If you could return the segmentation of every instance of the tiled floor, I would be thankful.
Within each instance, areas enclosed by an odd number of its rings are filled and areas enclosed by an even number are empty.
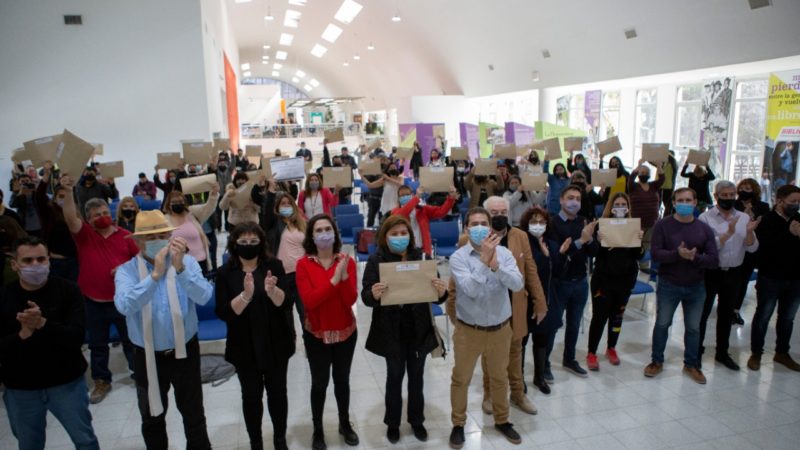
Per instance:
[[[466,449],[540,448],[545,449],[648,449],[655,448],[728,449],[800,449],[800,374],[775,366],[767,356],[760,372],[734,372],[714,363],[710,356],[703,361],[708,384],[700,387],[681,374],[683,317],[678,312],[668,347],[664,373],[657,379],[644,379],[642,369],[649,360],[654,296],[649,295],[644,313],[638,310],[643,298],[632,297],[618,348],[623,364],[613,368],[601,356],[601,369],[582,380],[554,365],[555,384],[549,397],[531,388],[529,396],[539,408],[539,414],[531,417],[512,407],[511,420],[524,439],[521,446],[512,446],[494,430],[492,418],[481,413],[481,375],[478,367],[471,386]],[[401,428],[401,442],[392,446],[385,438],[385,426],[382,422],[385,367],[383,359],[363,350],[370,319],[369,309],[358,303],[359,340],[351,375],[351,416],[364,448],[446,449],[450,425],[449,383],[453,359],[428,360],[425,377],[426,415],[430,438],[426,443],[417,442],[406,423]],[[96,431],[103,449],[141,449],[140,419],[132,383],[124,372],[123,358],[119,348],[112,349],[112,363],[117,375],[113,391],[101,404],[91,406]],[[218,387],[204,386],[204,400],[209,432],[214,449],[250,448],[242,418],[239,385],[235,377]],[[310,376],[302,345],[298,345],[298,351],[289,364],[289,444],[291,448],[310,448],[311,424],[309,401]],[[331,386],[325,413],[326,435],[330,449],[348,448],[336,433],[337,415]],[[749,353],[749,325],[734,328],[731,348],[743,368]],[[179,449],[185,446],[180,417],[171,399],[168,414],[171,448]],[[50,417],[47,448],[72,448],[68,437],[57,421]],[[0,449],[17,448],[10,431],[4,407],[0,405]],[[262,432],[268,449],[271,444],[271,425],[266,413]],[[754,307],[752,284],[744,315],[749,323]],[[222,353],[224,343],[205,343],[202,351]],[[585,356],[587,334],[580,335],[578,357]],[[559,332],[555,355],[561,355],[563,330]],[[532,359],[527,355],[526,380],[530,382]],[[709,339],[714,341],[713,313],[709,325]],[[774,345],[774,327],[768,335],[768,349]],[[796,331],[792,344],[798,349],[800,339]],[[437,318],[441,330],[445,330],[444,318]],[[592,314],[587,306],[586,318]]]

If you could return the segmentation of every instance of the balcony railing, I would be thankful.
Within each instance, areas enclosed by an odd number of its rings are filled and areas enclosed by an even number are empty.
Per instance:
[[[241,130],[242,138],[246,139],[279,138],[301,138],[324,137],[324,130],[329,130],[341,127],[345,136],[357,136],[361,134],[362,124],[354,122],[352,123],[330,123],[303,125],[297,125],[293,124],[285,125],[271,125],[249,124],[243,124]]]

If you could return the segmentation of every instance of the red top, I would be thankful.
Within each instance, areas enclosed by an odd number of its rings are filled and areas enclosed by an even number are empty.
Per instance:
[[[118,266],[129,261],[138,254],[139,250],[132,238],[126,238],[131,234],[126,230],[116,227],[114,233],[105,238],[84,221],[81,230],[72,236],[76,244],[79,267],[78,285],[85,296],[99,302],[113,302],[115,288],[113,271]]]
[[[432,255],[432,244],[431,240],[429,222],[446,216],[452,208],[455,201],[454,197],[448,196],[444,204],[440,206],[433,206],[427,205],[420,208],[415,208],[421,199],[415,195],[406,205],[396,208],[391,211],[391,215],[400,215],[406,218],[410,221],[411,219],[410,214],[416,209],[416,218],[422,239],[422,249],[427,255]]]
[[[314,255],[306,255],[297,262],[296,271],[296,281],[298,292],[305,308],[305,329],[327,344],[342,342],[352,335],[356,328],[355,318],[352,309],[358,297],[356,267],[355,261],[346,254],[337,254],[334,262],[329,269],[325,269]],[[338,261],[342,258],[348,258],[347,274],[349,278],[340,282],[334,286],[330,281],[334,274]]]
[[[323,212],[328,215],[332,215],[332,207],[338,205],[339,199],[338,195],[334,195],[328,188],[323,188],[319,190],[319,195],[322,201]],[[305,216],[305,190],[299,192],[297,204],[301,215],[306,219],[310,219]]]

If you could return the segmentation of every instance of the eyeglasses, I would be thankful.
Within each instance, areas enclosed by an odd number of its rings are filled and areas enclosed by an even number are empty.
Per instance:
[[[260,244],[260,239],[256,238],[252,238],[254,239],[238,239],[236,242],[237,245],[241,245],[245,246],[252,245],[256,245]]]

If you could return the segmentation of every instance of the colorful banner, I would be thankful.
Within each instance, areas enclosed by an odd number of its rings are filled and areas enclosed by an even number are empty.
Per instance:
[[[417,140],[416,128],[416,124],[398,124],[399,134],[399,139],[400,143],[399,147],[412,147],[414,142]]]
[[[781,186],[788,184],[797,185],[798,173],[798,148],[800,144],[800,70],[771,73],[769,83],[769,95],[767,105],[766,134],[763,172],[769,175],[773,192]]]
[[[416,129],[417,141],[420,145],[422,149],[422,154],[423,164],[427,165],[429,161],[430,155],[432,149],[441,147],[441,141],[444,137],[444,124],[423,124],[416,124]]]
[[[493,145],[505,143],[505,128],[501,126],[483,122],[479,122],[480,157],[487,158],[492,154]]]
[[[479,148],[480,137],[479,136],[479,126],[463,122],[459,124],[460,134],[460,145],[468,149],[470,159],[473,160],[478,158],[480,153]]]
[[[602,91],[600,90],[595,90],[591,91],[586,91],[584,97],[584,119],[587,126],[591,129],[592,135],[596,136],[596,134],[600,124]]]
[[[535,136],[535,127],[533,127],[514,122],[505,122],[505,143],[513,143],[517,145],[523,145],[533,143]]]
[[[722,168],[726,161],[727,147],[730,124],[731,109],[733,102],[734,79],[730,78],[706,80],[704,84],[704,92],[702,98],[701,126],[700,137],[700,147],[711,152],[709,167],[713,171],[720,174],[723,172]]]
[[[559,162],[566,165],[568,155],[563,150],[564,146],[563,139],[567,137],[586,137],[586,132],[582,130],[578,130],[546,122],[538,121],[535,123],[536,137],[537,140],[544,140],[556,137],[559,138],[562,150],[562,157],[557,160],[551,160],[550,165],[551,170],[554,165]]]
[[[566,95],[561,97],[557,98],[557,108],[556,125],[561,126],[567,126],[569,119],[569,110],[570,96]]]

